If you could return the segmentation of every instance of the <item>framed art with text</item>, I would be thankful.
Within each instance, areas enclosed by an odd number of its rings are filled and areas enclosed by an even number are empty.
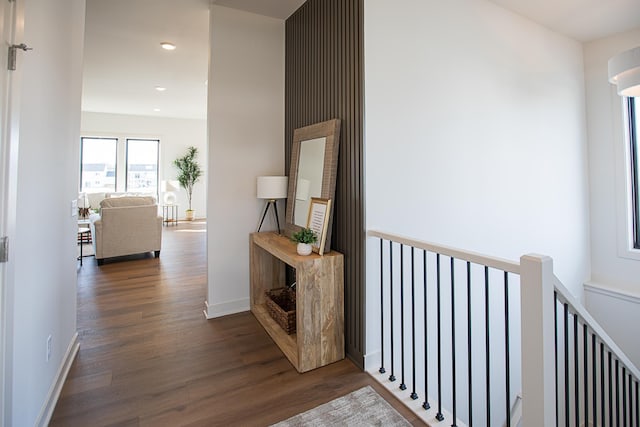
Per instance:
[[[314,231],[318,237],[316,242],[312,246],[313,251],[322,255],[325,251],[325,245],[330,214],[331,204],[331,199],[316,198],[311,197],[307,222],[307,227]]]

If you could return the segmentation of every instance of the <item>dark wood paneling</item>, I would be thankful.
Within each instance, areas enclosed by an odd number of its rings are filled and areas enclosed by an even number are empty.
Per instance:
[[[364,269],[365,251],[363,167],[364,163],[363,130],[363,0],[309,0],[286,21],[285,138],[286,171],[290,168],[291,147],[294,129],[333,118],[342,119],[333,229],[332,248],[345,254],[345,335],[347,355],[362,367],[364,346]]]

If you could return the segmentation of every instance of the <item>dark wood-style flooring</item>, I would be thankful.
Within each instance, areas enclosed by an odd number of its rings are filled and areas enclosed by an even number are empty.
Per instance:
[[[350,361],[346,360],[303,374],[296,371],[249,312],[208,320],[204,318],[203,311],[206,294],[206,260],[204,222],[194,222],[164,229],[162,254],[158,260],[149,256],[135,256],[120,262],[107,262],[98,268],[94,258],[85,258],[83,266],[78,268],[78,326],[80,350],[70,372],[51,420],[51,426],[264,426],[293,416],[369,384],[415,425],[423,425],[413,415]]]

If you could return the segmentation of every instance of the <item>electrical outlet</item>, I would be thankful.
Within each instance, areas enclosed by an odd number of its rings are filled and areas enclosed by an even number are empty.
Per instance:
[[[46,360],[48,363],[51,357],[52,341],[52,335],[49,335],[47,339],[46,348]]]

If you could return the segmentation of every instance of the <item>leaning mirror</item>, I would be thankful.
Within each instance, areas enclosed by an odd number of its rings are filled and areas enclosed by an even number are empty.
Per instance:
[[[290,235],[307,225],[308,215],[311,197],[330,199],[334,202],[339,145],[340,123],[338,118],[296,129],[293,136],[286,214],[286,226],[287,234]],[[332,224],[333,208],[330,213],[328,228],[324,252],[329,252]]]

